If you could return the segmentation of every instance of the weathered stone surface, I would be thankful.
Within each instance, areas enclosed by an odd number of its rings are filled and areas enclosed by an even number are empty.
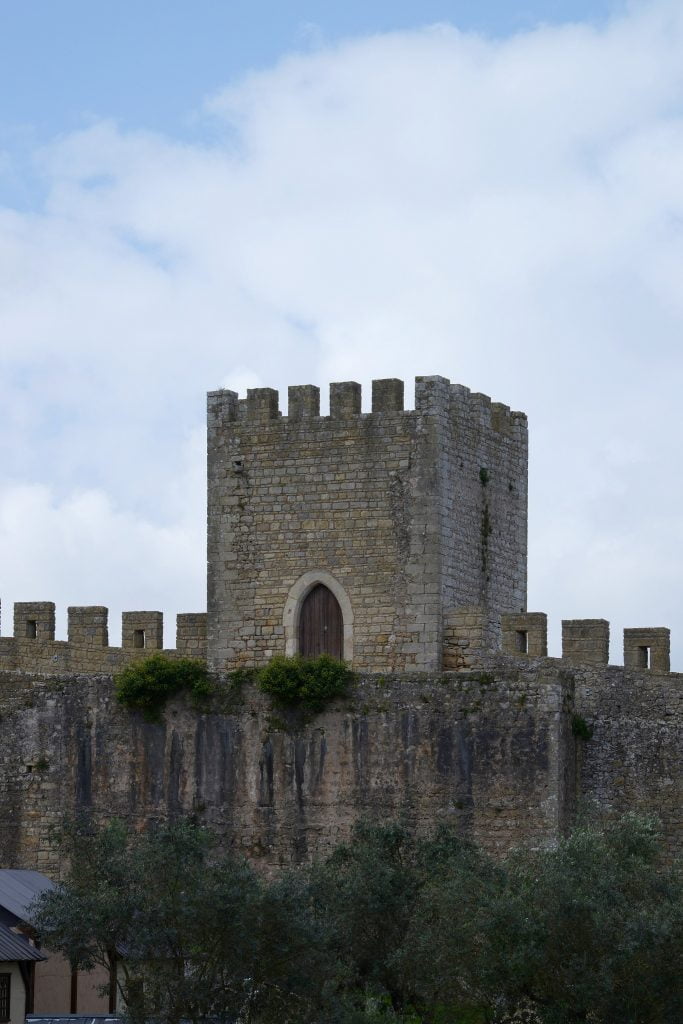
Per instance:
[[[416,378],[416,410],[403,411],[403,381],[392,379],[373,382],[372,414],[360,414],[360,387],[352,382],[331,385],[329,417],[318,416],[317,388],[290,388],[289,417],[278,415],[276,391],[253,388],[243,406],[232,391],[211,392],[208,403],[208,658],[213,669],[261,663],[296,646],[296,635],[288,638],[283,609],[301,577],[318,571],[334,578],[353,610],[353,630],[349,640],[353,667],[363,671],[441,671],[446,620],[460,606],[482,606],[487,635],[499,640],[501,612],[523,612],[526,606],[527,418],[441,377]]]
[[[151,725],[115,704],[111,678],[87,676],[42,677],[10,672],[0,675],[0,802],[0,860],[7,866],[37,867],[55,875],[60,869],[49,831],[64,813],[88,812],[101,821],[115,814],[135,825],[192,814],[266,870],[326,853],[347,836],[357,818],[402,819],[417,830],[429,830],[439,821],[448,821],[495,853],[519,844],[551,841],[571,823],[577,804],[593,800],[608,814],[630,809],[659,813],[672,851],[683,847],[681,772],[682,679],[620,669],[573,668],[556,659],[510,659],[499,655],[481,672],[448,673],[434,678],[408,674],[362,677],[350,699],[338,703],[300,729],[290,731],[265,696],[248,686],[231,713],[196,714],[182,699],[168,706],[161,725]],[[592,740],[579,740],[572,733],[572,716],[579,713],[594,730]]]

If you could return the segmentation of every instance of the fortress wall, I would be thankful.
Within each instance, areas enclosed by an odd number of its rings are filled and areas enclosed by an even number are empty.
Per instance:
[[[57,875],[60,866],[49,833],[65,813],[89,812],[102,821],[118,815],[134,825],[191,814],[265,870],[322,854],[347,837],[357,818],[402,819],[417,830],[430,830],[439,821],[451,822],[492,852],[503,852],[515,845],[550,841],[569,826],[578,807],[585,803],[608,815],[630,810],[660,815],[671,851],[683,851],[681,772],[682,676],[610,667],[574,666],[559,659],[490,656],[484,671],[361,677],[353,696],[291,733],[265,696],[247,686],[239,699],[224,693],[222,712],[199,715],[182,700],[168,706],[162,725],[150,725],[115,703],[111,676],[0,673],[0,859],[6,866],[35,867]],[[594,730],[591,740],[577,738],[571,728],[576,713]]]
[[[662,674],[652,671],[611,667],[602,669],[583,667],[574,670],[576,679],[575,701],[577,710],[593,730],[592,739],[579,744],[578,788],[582,798],[588,805],[597,805],[603,812],[619,814],[629,810],[654,814],[660,818],[673,849],[683,853],[683,673]]]
[[[573,739],[568,729],[567,689],[556,673],[537,665],[505,674],[451,673],[439,678],[380,676],[362,678],[353,697],[319,716],[295,734],[287,733],[267,698],[249,687],[231,713],[198,715],[180,700],[169,706],[162,725],[151,725],[115,704],[111,678],[75,675],[49,678],[17,673],[0,674],[0,860],[7,866],[35,867],[56,875],[60,866],[49,833],[64,813],[88,811],[102,821],[117,815],[134,824],[192,814],[266,870],[324,853],[349,836],[353,822],[363,815],[382,820],[401,818],[416,829],[431,830],[438,821],[455,822],[464,834],[500,853],[516,843],[550,840],[566,823],[572,796],[566,790],[567,759],[572,757]]]

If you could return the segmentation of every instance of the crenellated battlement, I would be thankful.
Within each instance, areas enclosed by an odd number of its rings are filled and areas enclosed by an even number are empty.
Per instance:
[[[378,414],[435,415],[456,414],[469,419],[483,429],[490,429],[502,434],[513,434],[516,429],[526,429],[526,415],[498,402],[493,402],[489,396],[471,391],[465,387],[438,376],[415,377],[415,409],[407,410],[404,403],[404,381],[394,378],[372,380],[371,388],[371,412],[362,413],[362,386],[355,381],[334,382],[329,385],[329,415],[320,417],[320,389],[313,385],[289,386],[286,413],[281,410],[279,392],[272,388],[248,389],[246,398],[239,398],[236,392],[224,389],[208,393],[208,413],[226,422],[263,425],[275,422],[295,422],[315,420],[342,420],[371,417]]]
[[[120,647],[110,646],[108,640],[108,609],[103,606],[72,606],[68,608],[68,641],[55,641],[55,604],[51,602],[15,602],[14,607],[14,636],[0,638],[0,669],[71,671],[106,671],[119,668],[130,660],[146,656],[155,651],[174,656],[206,658],[207,641],[207,613],[181,613],[176,616],[176,648],[163,648],[163,613],[158,611],[122,611],[122,642]],[[480,606],[467,606],[449,610],[444,621],[443,671],[457,671],[481,668],[489,656],[501,653],[516,658],[548,658],[548,623],[546,613],[528,612],[502,615],[498,624],[492,624],[489,614]],[[609,660],[610,623],[604,619],[562,620],[562,656],[551,660],[578,666],[608,666]],[[623,630],[623,668],[670,674],[670,629],[663,627],[636,627]]]
[[[444,669],[449,670],[480,668],[491,654],[499,651],[511,657],[535,659],[548,657],[547,634],[548,636],[547,614],[527,612],[501,615],[500,633],[491,630],[485,609],[477,607],[455,609],[450,615],[446,624],[444,647]],[[606,667],[609,663],[610,623],[603,619],[562,620],[562,657],[552,661],[564,661],[567,665]],[[623,666],[627,669],[647,670],[660,675],[670,673],[670,629],[662,627],[624,628],[623,635]],[[496,642],[499,634],[502,642]]]
[[[171,657],[206,657],[206,613],[179,614],[176,618],[176,647],[163,649],[163,613],[158,611],[123,611],[122,616],[122,647],[109,646],[108,609],[103,606],[72,606],[68,608],[67,641],[55,640],[55,604],[51,602],[15,602],[14,607],[14,636],[0,638],[0,669],[52,673],[75,672],[109,673],[119,669],[129,662],[159,651]]]

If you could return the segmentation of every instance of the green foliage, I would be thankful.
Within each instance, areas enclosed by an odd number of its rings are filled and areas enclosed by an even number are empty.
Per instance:
[[[281,707],[298,709],[308,714],[317,714],[332,700],[346,696],[354,674],[345,664],[326,654],[315,658],[275,656],[257,675],[257,682],[260,689],[271,696]]]
[[[262,882],[246,862],[230,855],[216,856],[212,836],[205,830],[184,821],[141,834],[129,832],[121,822],[114,821],[99,831],[86,824],[68,824],[60,840],[70,865],[66,879],[54,890],[42,895],[35,904],[31,920],[49,949],[62,952],[75,968],[90,969],[99,964],[108,971],[113,952],[119,950],[117,984],[126,1005],[130,1024],[200,1022],[208,1019],[269,1024],[306,1024],[321,1000],[328,968],[321,965],[321,934],[307,909],[304,876],[289,875],[271,884]]]
[[[406,966],[426,1004],[466,1002],[484,1007],[492,1014],[532,1005],[543,1024],[572,1024],[592,1020],[607,1024],[667,1024],[683,1019],[683,986],[678,965],[683,954],[683,888],[680,870],[667,868],[661,863],[659,839],[651,821],[628,817],[606,828],[582,827],[552,849],[516,852],[498,867],[484,861],[450,865],[423,889],[416,904],[408,936]]]
[[[591,739],[593,735],[593,727],[589,725],[583,717],[578,714],[573,714],[572,719],[572,733],[575,737],[584,741],[587,741]]]
[[[254,668],[240,667],[228,673],[227,677],[229,688],[236,692],[240,692],[245,685],[249,685],[253,683],[256,676],[256,671]]]
[[[209,679],[205,662],[190,658],[172,659],[160,653],[155,653],[147,658],[131,664],[115,677],[115,690],[118,701],[128,709],[140,711],[147,722],[159,722],[167,701],[182,691],[187,691],[194,705],[198,707],[213,694],[213,687]]]
[[[683,1019],[683,880],[680,867],[665,864],[658,829],[647,819],[628,816],[606,827],[582,826],[552,848],[518,851],[498,862],[446,827],[422,839],[400,824],[357,826],[350,840],[322,863],[285,873],[275,880],[261,880],[245,862],[216,852],[209,832],[183,822],[141,834],[130,833],[117,821],[100,831],[70,825],[61,840],[69,871],[63,883],[39,899],[33,919],[46,947],[63,952],[76,967],[108,966],[113,949],[125,950],[118,983],[127,1002],[130,1024],[217,1020],[254,1024],[486,1024],[526,1021],[560,1024],[676,1024]]]

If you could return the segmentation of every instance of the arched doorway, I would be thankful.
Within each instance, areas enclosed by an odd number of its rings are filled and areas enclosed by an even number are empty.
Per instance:
[[[302,603],[299,619],[299,653],[304,657],[315,657],[321,654],[327,654],[342,661],[343,656],[343,618],[340,605],[332,591],[322,584],[317,584],[309,592]]]

